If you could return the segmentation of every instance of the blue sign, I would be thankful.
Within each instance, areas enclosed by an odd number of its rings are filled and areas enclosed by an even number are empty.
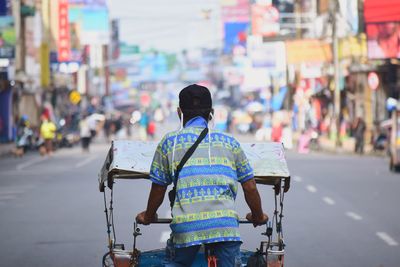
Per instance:
[[[246,22],[235,22],[231,23],[225,23],[224,26],[224,53],[227,54],[231,54],[235,46],[240,45],[245,47],[246,45],[245,41],[241,40],[240,39],[240,35],[244,35],[246,32],[249,24]]]
[[[8,0],[0,0],[0,16],[4,16],[8,14]]]
[[[11,104],[11,89],[7,89],[5,90],[0,91],[0,143],[12,141],[12,125]]]

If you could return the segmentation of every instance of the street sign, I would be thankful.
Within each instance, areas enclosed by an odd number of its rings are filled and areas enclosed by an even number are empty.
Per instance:
[[[369,87],[373,90],[377,90],[377,89],[379,86],[379,78],[376,72],[370,72],[368,75],[368,83]]]
[[[71,91],[71,93],[69,95],[70,102],[75,105],[77,105],[81,100],[81,96],[79,92],[75,90],[73,91]]]

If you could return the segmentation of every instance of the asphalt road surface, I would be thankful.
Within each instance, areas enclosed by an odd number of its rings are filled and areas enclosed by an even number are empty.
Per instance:
[[[386,158],[320,154],[300,155],[293,152],[287,152],[287,158],[293,179],[290,191],[285,195],[283,224],[286,247],[285,266],[302,267],[344,267],[348,266],[377,267],[400,267],[400,175],[389,172]],[[97,176],[108,149],[108,144],[96,143],[90,153],[82,153],[79,148],[59,150],[53,157],[44,157],[31,153],[22,158],[0,158],[0,266],[101,266],[101,258],[107,249],[107,237],[102,194],[98,190]],[[115,212],[117,243],[125,243],[127,248],[132,247],[132,232],[135,215],[145,208],[150,182],[142,181],[118,181],[115,185]],[[143,250],[162,247],[169,234],[168,225],[141,226],[143,234],[138,240],[138,247]],[[255,250],[263,238],[260,234],[264,229],[259,227],[255,229],[250,225],[242,225],[241,231],[244,241],[243,248]],[[266,186],[259,186],[266,212],[272,216],[273,198],[272,188]],[[237,200],[237,209],[242,217],[248,212],[241,193]],[[168,204],[166,200],[158,212],[161,218],[169,215]]]

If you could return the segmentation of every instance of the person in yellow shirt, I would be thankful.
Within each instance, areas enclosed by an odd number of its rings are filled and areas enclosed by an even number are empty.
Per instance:
[[[50,155],[53,151],[53,139],[55,138],[56,126],[52,121],[50,121],[48,117],[44,115],[42,115],[42,123],[40,129],[40,134],[44,141],[44,144],[46,149],[46,153]]]

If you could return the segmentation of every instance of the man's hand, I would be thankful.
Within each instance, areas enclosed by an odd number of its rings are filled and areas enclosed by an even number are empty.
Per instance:
[[[154,216],[150,217],[148,216],[146,211],[144,211],[140,213],[136,216],[136,222],[139,224],[148,225],[153,222],[157,220],[158,219],[158,215],[156,213]]]
[[[246,216],[246,219],[251,222],[252,222],[254,227],[260,226],[266,224],[269,218],[268,217],[264,212],[262,215],[262,217],[255,217],[254,219],[252,213],[248,213]]]

